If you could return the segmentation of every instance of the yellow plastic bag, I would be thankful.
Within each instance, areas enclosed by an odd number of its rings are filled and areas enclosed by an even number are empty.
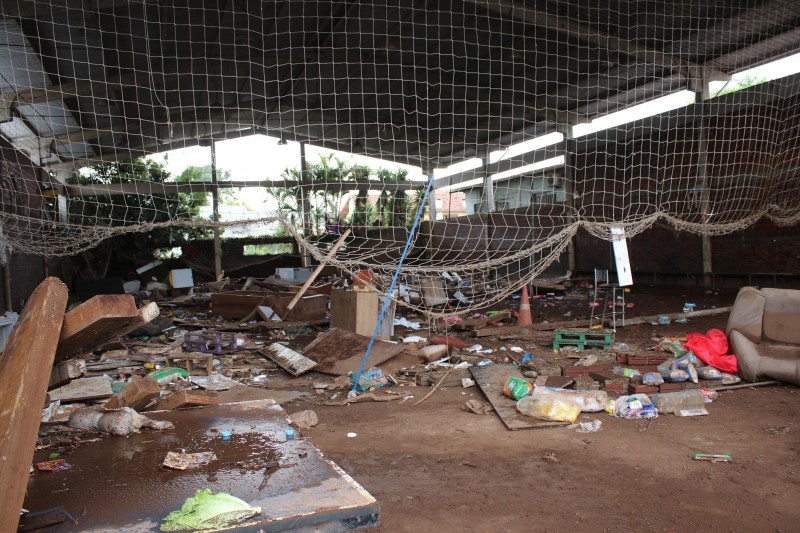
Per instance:
[[[574,402],[550,396],[542,398],[534,398],[529,396],[523,398],[517,402],[517,408],[521,413],[534,418],[549,421],[574,423],[581,411],[581,406]]]

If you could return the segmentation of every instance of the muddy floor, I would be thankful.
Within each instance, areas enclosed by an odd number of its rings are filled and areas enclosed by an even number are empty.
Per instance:
[[[393,402],[356,404],[345,407],[324,407],[302,400],[285,405],[289,412],[312,408],[319,414],[320,425],[304,433],[380,501],[382,514],[381,532],[452,531],[667,531],[690,530],[725,531],[796,531],[800,520],[800,430],[797,414],[800,409],[800,394],[796,387],[775,386],[726,392],[709,408],[709,416],[686,418],[665,415],[651,421],[618,420],[606,414],[582,415],[579,420],[601,419],[603,427],[595,434],[563,428],[509,432],[495,415],[476,415],[459,409],[467,398],[483,399],[479,389],[441,389],[420,405]],[[632,294],[630,316],[678,311],[687,298],[701,308],[731,305],[736,292],[677,288],[653,288]],[[664,327],[645,325],[618,329],[617,341],[644,346],[654,334],[679,335],[725,325],[727,314]],[[534,302],[534,314],[553,320],[566,312],[566,301],[546,308]],[[730,454],[734,464],[691,461],[692,453]],[[428,389],[408,389],[420,399]],[[277,378],[272,385],[277,388],[291,385]]]
[[[466,399],[484,399],[478,388],[440,388],[422,404],[412,405],[430,390],[427,386],[398,389],[415,397],[405,402],[359,403],[344,407],[320,406],[322,398],[314,394],[312,382],[332,378],[313,372],[297,378],[276,370],[262,388],[238,386],[219,395],[223,403],[272,397],[290,413],[312,408],[319,416],[319,425],[301,433],[371,493],[381,505],[380,532],[471,531],[796,531],[800,522],[800,425],[796,414],[800,408],[800,393],[795,386],[771,386],[726,392],[708,408],[709,416],[685,418],[666,415],[650,421],[617,419],[605,414],[582,414],[578,421],[601,420],[603,425],[597,433],[582,433],[566,428],[508,431],[495,414],[477,415],[460,410]],[[685,302],[696,303],[698,309],[731,306],[736,290],[711,291],[678,287],[639,287],[627,296],[627,317],[679,312]],[[627,343],[633,351],[646,349],[655,334],[681,336],[689,332],[725,327],[726,313],[666,326],[645,324],[618,329],[616,342]],[[587,300],[548,298],[532,300],[534,322],[587,317],[590,310]],[[494,348],[520,346],[538,358],[558,359],[551,349],[520,340],[472,339],[464,332],[464,340]],[[693,453],[730,454],[733,464],[692,461]],[[294,340],[301,347],[315,337]]]

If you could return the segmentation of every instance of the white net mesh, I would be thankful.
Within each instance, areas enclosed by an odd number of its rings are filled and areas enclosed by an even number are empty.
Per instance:
[[[339,233],[349,226],[353,235],[329,262],[349,272],[373,269],[383,291],[409,236],[429,176],[435,180],[401,274],[401,292],[423,293],[449,276],[445,306],[431,307],[434,297],[400,301],[432,315],[477,308],[499,300],[534,278],[568,270],[567,247],[579,228],[608,241],[611,226],[623,227],[629,239],[660,221],[695,234],[716,235],[741,229],[766,216],[782,226],[797,223],[800,212],[798,141],[800,129],[800,59],[790,54],[800,48],[800,4],[794,1],[589,2],[577,7],[566,0],[414,2],[340,2],[82,1],[4,1],[0,13],[0,165],[2,242],[18,251],[46,256],[72,255],[120,234],[143,233],[163,247],[222,231],[225,236],[290,234],[312,256],[322,261]],[[236,158],[254,161],[246,174],[226,174],[210,153],[238,140],[251,142]],[[197,146],[191,169],[170,172],[150,154]],[[304,169],[273,150],[298,150],[297,142],[308,147]],[[194,257],[197,268],[211,270],[211,262]],[[347,152],[377,159],[347,161]],[[771,70],[763,65],[784,58]]]

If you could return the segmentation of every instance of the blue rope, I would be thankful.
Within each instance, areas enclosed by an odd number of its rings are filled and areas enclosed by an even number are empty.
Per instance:
[[[358,384],[365,368],[366,363],[378,333],[384,316],[391,300],[392,295],[398,279],[401,268],[406,257],[413,239],[420,219],[423,212],[433,184],[434,178],[431,174],[423,197],[419,205],[407,240],[396,269],[394,273],[393,278],[379,314],[377,322],[355,380],[349,395],[356,395]]]

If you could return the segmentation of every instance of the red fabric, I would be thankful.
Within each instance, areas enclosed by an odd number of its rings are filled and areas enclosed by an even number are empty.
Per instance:
[[[684,345],[693,352],[696,356],[707,364],[725,372],[736,374],[738,371],[738,362],[735,355],[728,355],[728,342],[724,332],[718,329],[711,329],[705,335],[700,333],[690,333],[686,335],[687,340]]]

